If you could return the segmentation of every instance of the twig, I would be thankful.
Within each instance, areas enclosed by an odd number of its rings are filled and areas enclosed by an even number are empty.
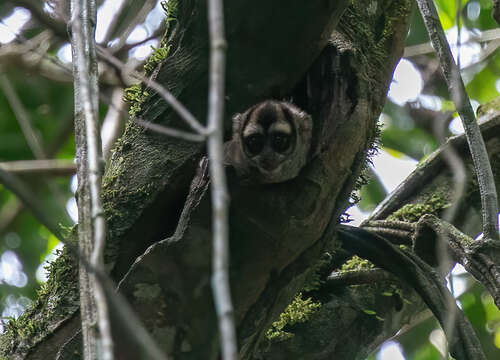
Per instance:
[[[224,118],[226,50],[227,46],[224,31],[223,0],[209,0],[208,5],[208,17],[210,41],[210,63],[208,125],[210,132],[208,139],[208,151],[210,170],[212,204],[213,210],[212,223],[213,233],[212,268],[212,289],[218,320],[223,360],[237,360],[237,352],[236,333],[234,319],[234,312],[231,297],[229,278],[229,251],[228,228],[228,211],[229,199],[227,189],[226,177],[223,164],[223,124]]]
[[[141,23],[145,21],[146,17],[150,11],[154,8],[156,4],[156,0],[147,0],[143,2],[143,5],[126,27],[121,33],[117,43],[111,47],[111,52],[115,53],[121,50],[121,49],[126,43],[126,41],[134,29]]]
[[[56,19],[52,17],[43,10],[43,2],[36,0],[6,0],[16,6],[20,6],[25,8],[30,11],[34,18],[38,20],[39,23],[54,31],[54,33],[61,37],[67,38],[68,36],[66,26],[62,23]]]
[[[118,116],[129,117],[130,120],[147,129],[164,135],[169,136],[188,141],[197,142],[201,142],[205,141],[206,137],[198,134],[185,131],[143,120],[134,116],[131,116],[123,107],[122,95],[116,97],[114,92],[112,97],[101,96],[103,102],[109,105],[105,121],[110,117]],[[114,144],[118,136],[120,135],[117,128],[116,134],[103,145],[103,151],[106,161],[109,156],[109,152]],[[121,90],[116,92],[122,94]]]
[[[20,180],[14,175],[7,172],[0,168],[0,183],[2,184],[18,198],[19,198],[26,208],[30,210],[36,219],[64,244],[69,251],[77,257],[88,272],[93,274],[101,285],[109,302],[113,305],[114,310],[118,315],[116,318],[123,320],[123,326],[130,334],[134,334],[135,338],[147,357],[154,360],[166,360],[167,358],[162,352],[156,344],[132,310],[128,303],[121,294],[115,291],[116,287],[104,272],[90,264],[75,245],[67,241],[60,231],[58,226],[54,223],[38,200],[35,194]]]
[[[170,93],[167,89],[157,82],[144,76],[138,72],[133,70],[129,70],[131,67],[124,63],[115,56],[113,56],[109,50],[104,47],[97,45],[99,58],[113,66],[117,70],[125,77],[133,77],[137,79],[153,89],[165,100],[190,127],[204,137],[208,136],[208,130],[201,124],[198,121],[191,112]],[[159,126],[145,126],[151,128],[155,127],[155,131],[172,136],[177,136],[189,141],[200,141],[196,135],[182,132],[182,131],[158,125]],[[46,54],[38,54],[42,57],[45,57],[57,67],[60,67],[63,71],[68,71],[67,66],[56,59],[51,58]],[[16,34],[19,41],[30,43],[30,40]],[[37,53],[34,49],[29,48],[24,51],[31,51]],[[0,50],[0,59],[3,53]],[[63,81],[58,78],[57,81]]]
[[[154,30],[152,34],[141,40],[133,43],[127,44],[124,45],[120,50],[115,53],[114,54],[119,58],[123,57],[122,56],[122,55],[127,54],[130,50],[147,42],[152,40],[157,39],[164,34],[165,30],[165,26],[163,23],[155,30]]]
[[[453,189],[450,195],[450,201],[452,205],[444,210],[442,217],[445,221],[452,223],[457,216],[462,197],[465,191],[467,175],[464,162],[454,147],[443,147],[442,157],[446,165],[450,170],[453,175]],[[438,262],[438,272],[441,274],[448,274],[449,278],[450,289],[453,296],[453,302],[455,297],[454,290],[454,283],[450,265],[454,263],[449,253],[446,241],[439,241],[436,245],[435,251]],[[450,311],[448,313],[443,325],[446,333],[452,333],[454,330],[455,319],[457,315],[455,307],[449,304]],[[447,121],[436,121],[434,129],[435,135],[440,142],[441,146],[445,143],[445,132],[447,128]],[[414,240],[414,248],[416,248],[415,242]],[[458,37],[460,40],[460,32]],[[460,46],[458,51],[460,52]]]
[[[481,43],[493,43],[500,39],[500,29],[493,29],[489,30],[485,30],[478,35],[474,34],[470,36],[469,40],[462,44],[463,45],[476,42]],[[429,42],[422,43],[405,47],[403,57],[407,58],[420,55],[429,54],[435,51]],[[486,45],[489,46],[489,44]]]
[[[165,135],[174,137],[188,141],[197,142],[201,142],[205,140],[205,137],[201,135],[195,134],[180,130],[168,127],[158,124],[145,121],[137,118],[133,118],[133,121],[145,128],[156,132]]]
[[[367,260],[389,271],[412,286],[419,294],[441,324],[448,340],[451,355],[455,358],[461,360],[473,360],[486,359],[480,343],[467,319],[457,306],[452,296],[444,285],[441,279],[431,267],[412,252],[406,252],[393,245],[384,238],[363,229],[339,224],[337,228],[342,244],[342,248]],[[455,311],[454,326],[452,333],[446,325],[447,315],[450,311]]]
[[[460,231],[451,224],[446,222],[431,214],[426,214],[418,220],[416,231],[413,237],[415,244],[422,243],[428,244],[431,238],[429,231],[430,229],[435,235],[435,240],[439,242],[436,246],[445,249],[448,254],[457,262],[463,265],[465,269],[483,285],[487,288],[494,300],[497,307],[500,307],[500,267],[497,260],[500,254],[500,248],[491,243],[481,244]]]
[[[111,154],[112,147],[123,131],[124,123],[122,116],[124,113],[123,89],[120,87],[115,87],[112,91],[106,115],[103,121],[101,129],[102,143],[102,151],[104,159],[107,161]]]
[[[50,30],[46,30],[37,35],[32,38],[28,39],[21,34],[14,33],[17,42],[11,42],[0,47],[0,62],[3,67],[8,66],[13,66],[17,68],[21,67],[31,72],[35,72],[52,80],[62,82],[68,82],[72,80],[72,76],[71,69],[64,64],[54,56],[49,56],[47,53],[50,44],[46,45],[50,40],[53,35]]]
[[[458,68],[453,58],[436,10],[434,3],[430,0],[417,0],[418,5],[431,40],[440,60],[441,67],[448,86],[451,97],[462,120],[477,176],[481,196],[483,227],[483,232],[486,239],[493,239],[498,240],[498,205],[496,189],[492,171],[485,145],[471,105],[468,97]]]
[[[136,71],[128,71],[127,68],[123,62],[114,56],[105,48],[97,46],[98,52],[101,58],[109,63],[126,76],[132,76],[145,84],[146,86],[151,88],[157,92],[190,127],[201,135],[208,136],[208,131],[180,101],[176,99],[174,95],[159,83],[151,79],[150,79]]]
[[[108,42],[111,40],[114,33],[119,20],[125,8],[128,3],[128,0],[123,0],[119,6],[115,11],[109,22],[107,29],[105,33],[101,42],[100,43],[104,45],[102,46],[107,46]]]
[[[76,170],[76,166],[72,160],[48,159],[46,160],[27,160],[4,162],[0,162],[0,169],[18,175],[38,175],[61,176],[66,176],[74,174]]]
[[[337,287],[342,288],[351,285],[372,284],[386,281],[395,282],[399,281],[395,277],[385,270],[378,268],[368,270],[350,271],[334,272],[329,275],[326,280],[324,286],[329,287]]]
[[[6,171],[0,167],[0,183],[4,185],[9,190],[20,199],[24,206],[31,210],[35,218],[53,234],[59,239],[63,239],[58,227],[47,214],[47,213],[43,207],[38,201],[37,196],[20,180],[14,175]]]
[[[46,157],[45,153],[42,147],[40,138],[33,127],[27,112],[9,81],[6,75],[2,74],[0,77],[0,86],[10,105],[21,128],[31,150],[37,159],[42,159]]]
[[[75,121],[80,122],[79,126],[82,131],[75,131],[76,144],[87,149],[78,149],[78,173],[79,181],[86,187],[84,196],[79,203],[79,241],[83,256],[90,257],[90,264],[97,269],[104,269],[103,254],[105,245],[106,225],[100,197],[101,181],[101,159],[98,128],[97,110],[98,104],[98,78],[94,34],[95,30],[96,16],[95,0],[71,0],[72,15],[71,26],[73,35],[72,42],[73,63],[75,78]],[[82,329],[84,337],[84,359],[89,360],[100,359],[113,360],[113,346],[107,301],[103,287],[94,276],[85,270],[80,276],[82,312]],[[99,347],[98,337],[93,324],[96,315],[93,311],[97,311],[97,321],[101,343]],[[80,271],[85,268],[80,265]],[[84,120],[85,125],[81,124]]]
[[[38,160],[47,158],[47,155],[42,145],[42,141],[37,131],[34,127],[26,109],[22,103],[18,95],[5,75],[0,75],[0,86],[4,92],[7,99],[14,113],[16,118],[20,125],[26,140],[35,158]],[[65,200],[60,190],[54,184],[49,182],[48,184],[49,188],[60,203],[65,203]]]

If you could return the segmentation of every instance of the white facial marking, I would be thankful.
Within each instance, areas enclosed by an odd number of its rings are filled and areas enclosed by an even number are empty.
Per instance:
[[[290,135],[292,134],[292,128],[290,124],[288,122],[284,121],[277,121],[270,126],[269,131],[270,132],[278,132]]]
[[[249,122],[245,127],[244,131],[243,132],[243,136],[244,138],[249,136],[250,135],[258,133],[259,134],[264,134],[264,130],[262,126],[258,124]]]

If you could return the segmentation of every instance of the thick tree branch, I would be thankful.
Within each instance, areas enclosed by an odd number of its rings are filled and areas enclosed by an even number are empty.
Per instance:
[[[266,359],[279,360],[316,356],[320,358],[363,359],[375,350],[382,341],[394,335],[404,326],[413,326],[419,318],[419,314],[426,309],[416,294],[400,283],[394,277],[387,281],[381,276],[381,281],[362,286],[365,274],[356,277],[355,272],[346,277],[346,282],[358,281],[355,287],[346,286],[342,282],[342,274],[335,287],[329,279],[318,290],[322,305],[317,315],[313,316],[307,323],[287,329],[296,336],[288,341],[274,344],[265,352]],[[371,232],[382,231],[381,235],[391,240],[393,244],[411,246],[411,238],[417,227],[416,223],[409,222],[410,216],[416,222],[425,210],[440,215],[450,206],[453,195],[453,175],[448,168],[442,155],[445,147],[454,147],[465,161],[469,172],[473,170],[465,134],[452,138],[425,161],[391,195],[363,226]],[[481,206],[478,192],[474,181],[475,177],[469,173],[467,179],[467,190],[462,199],[454,199],[461,203],[459,215],[454,221],[454,225],[468,234],[473,235],[481,231],[481,224],[477,213]],[[500,128],[500,114],[496,113],[481,119],[481,130],[485,139],[498,186],[500,179],[498,170],[500,165],[500,144],[497,139]],[[427,232],[428,236],[424,236],[419,244],[418,254],[434,254],[433,236]],[[345,254],[337,262],[338,266],[346,260]],[[495,252],[491,252],[491,260],[499,259]],[[482,253],[478,253],[478,259],[482,261],[486,259]],[[492,277],[493,272],[489,271],[482,278]],[[479,271],[489,270],[484,267],[476,267]],[[388,294],[393,296],[381,295],[367,296],[369,294]],[[365,308],[375,315],[363,313]],[[467,256],[476,255],[466,251]],[[349,324],[344,326],[345,320]],[[330,334],[336,334],[334,338]]]
[[[369,260],[376,265],[389,270],[395,275],[409,282],[418,292],[440,322],[446,334],[451,355],[458,360],[467,360],[486,359],[479,341],[475,335],[474,331],[463,313],[457,306],[453,298],[435,271],[426,263],[410,252],[404,252],[383,238],[369,232],[364,229],[339,225],[339,235],[343,243],[342,247],[352,253]],[[450,311],[455,314],[452,328],[447,326],[448,318]]]

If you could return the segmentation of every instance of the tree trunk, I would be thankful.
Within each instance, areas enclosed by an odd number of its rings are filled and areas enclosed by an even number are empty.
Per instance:
[[[382,109],[393,70],[401,54],[411,5],[409,0],[386,0],[369,4],[359,1],[226,1],[228,51],[226,123],[229,139],[232,114],[268,98],[290,99],[313,117],[313,148],[309,162],[297,178],[285,183],[245,187],[228,168],[231,203],[230,221],[231,279],[241,358],[332,358],[359,359],[422,307],[418,300],[404,317],[396,314],[390,331],[377,320],[346,304],[370,304],[379,300],[376,288],[360,291],[347,288],[322,307],[323,322],[305,338],[297,336],[292,341],[269,346],[264,334],[317,269],[325,252],[333,253],[331,267],[343,256],[331,235],[345,210],[376,137],[378,117]],[[105,174],[103,199],[109,228],[106,258],[112,277],[162,349],[175,359],[218,358],[218,336],[209,283],[211,251],[210,207],[202,145],[164,137],[130,122],[116,148]],[[52,266],[50,279],[34,306],[2,336],[2,355],[16,359],[55,358],[60,348],[59,359],[70,359],[78,349],[78,295],[75,259],[66,250]],[[208,50],[205,2],[200,0],[179,1],[176,26],[166,44],[170,49],[168,55],[151,75],[169,89],[202,121],[206,115]],[[187,129],[174,112],[149,88],[138,92],[137,115],[145,120]],[[138,359],[142,356],[134,345],[133,334],[121,334],[120,318],[114,329],[120,359]],[[348,332],[352,324],[360,324],[366,331]],[[385,311],[393,314],[395,306],[388,304]],[[318,331],[326,331],[323,337],[313,335]]]

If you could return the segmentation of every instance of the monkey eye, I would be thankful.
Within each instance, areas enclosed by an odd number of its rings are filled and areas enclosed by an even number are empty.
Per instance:
[[[263,149],[265,140],[263,135],[261,134],[253,134],[243,139],[244,143],[250,155],[254,156],[260,153]]]
[[[285,152],[289,149],[291,141],[291,136],[287,134],[281,133],[273,133],[271,137],[271,145],[274,150],[279,153],[281,153]]]

